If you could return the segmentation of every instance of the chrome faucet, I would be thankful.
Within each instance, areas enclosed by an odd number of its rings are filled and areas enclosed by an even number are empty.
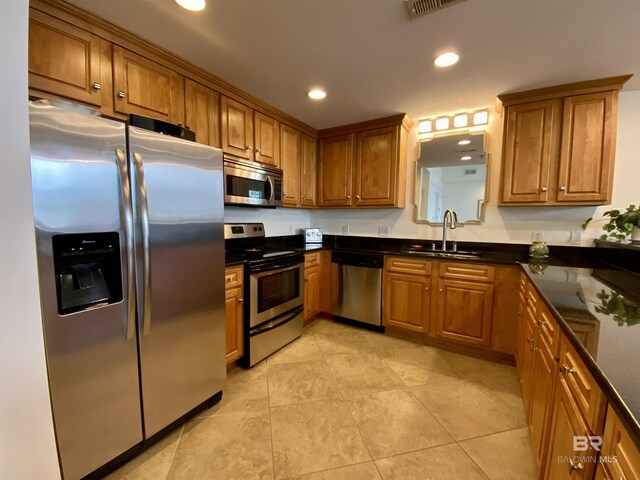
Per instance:
[[[443,221],[443,230],[442,249],[443,253],[447,251],[447,221],[448,219],[450,224],[449,227],[451,229],[456,229],[456,222],[458,221],[456,212],[453,210],[447,209],[444,214]]]

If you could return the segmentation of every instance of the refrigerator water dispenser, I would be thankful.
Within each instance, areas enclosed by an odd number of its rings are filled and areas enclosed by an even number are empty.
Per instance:
[[[117,302],[122,301],[122,282],[119,240],[118,232],[108,232],[98,233],[55,235],[52,240],[57,292],[58,312],[62,315]]]

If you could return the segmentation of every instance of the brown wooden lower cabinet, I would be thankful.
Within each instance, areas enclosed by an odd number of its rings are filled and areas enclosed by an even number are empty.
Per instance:
[[[385,326],[421,333],[427,333],[429,328],[431,297],[430,287],[431,281],[430,277],[393,273],[385,271],[384,276],[383,301],[383,322]]]
[[[603,442],[600,454],[601,460],[598,466],[596,474],[596,478],[629,480],[634,479],[640,479],[640,453],[618,416],[610,405],[607,410],[604,432],[602,438]]]
[[[304,294],[304,318],[305,322],[309,321],[320,312],[320,287],[321,277],[320,270],[321,252],[305,253]]]
[[[243,333],[244,307],[243,268],[241,267],[230,267],[225,270],[225,302],[226,324],[226,361],[227,365],[237,360],[243,356]]]

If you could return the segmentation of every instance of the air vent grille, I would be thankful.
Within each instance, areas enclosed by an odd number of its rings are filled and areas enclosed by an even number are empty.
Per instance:
[[[405,2],[409,11],[411,18],[415,18],[453,4],[458,3],[465,0],[405,0]]]

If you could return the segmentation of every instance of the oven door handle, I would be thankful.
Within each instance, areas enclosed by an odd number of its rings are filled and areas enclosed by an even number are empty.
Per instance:
[[[303,307],[297,307],[291,314],[285,318],[281,320],[274,321],[270,321],[264,325],[257,327],[253,329],[249,332],[250,337],[252,337],[269,331],[277,328],[289,322],[303,312]]]
[[[251,276],[258,278],[275,274],[303,267],[303,263],[299,260],[296,260],[296,263],[292,264],[290,263],[286,263],[255,268],[251,268],[250,272]]]

